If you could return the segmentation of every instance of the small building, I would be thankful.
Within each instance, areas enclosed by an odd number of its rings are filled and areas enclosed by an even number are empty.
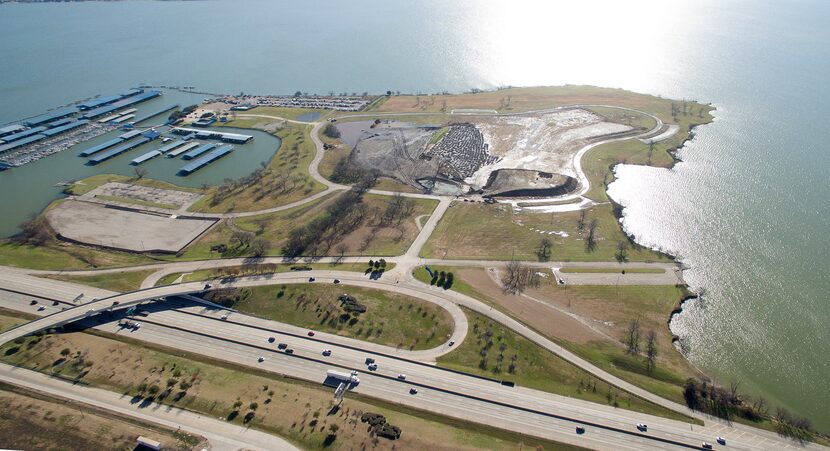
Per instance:
[[[161,443],[157,441],[141,436],[139,436],[136,441],[137,447],[139,449],[145,448],[155,450],[161,450]]]

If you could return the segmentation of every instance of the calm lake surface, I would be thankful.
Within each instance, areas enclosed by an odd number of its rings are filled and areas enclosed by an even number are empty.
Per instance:
[[[679,255],[691,268],[685,276],[695,290],[705,290],[704,302],[691,303],[672,326],[689,347],[689,358],[724,383],[738,379],[743,389],[810,417],[819,428],[830,431],[830,301],[830,264],[830,204],[827,106],[830,102],[830,3],[819,0],[772,1],[584,2],[567,6],[532,2],[353,1],[349,2],[247,0],[198,2],[97,2],[0,6],[0,124],[87,96],[117,92],[137,84],[191,85],[208,92],[292,93],[363,92],[441,92],[514,85],[592,84],[715,103],[717,121],[698,130],[696,139],[679,153],[684,161],[671,170],[623,166],[610,192],[625,207],[625,226],[642,243]],[[78,158],[65,153],[0,175],[0,201],[5,235],[26,214],[37,211],[59,194],[53,183],[80,176]],[[222,160],[216,167],[247,173],[259,162],[256,158],[232,166]],[[105,170],[127,170],[117,162]],[[163,179],[163,169],[149,174]]]

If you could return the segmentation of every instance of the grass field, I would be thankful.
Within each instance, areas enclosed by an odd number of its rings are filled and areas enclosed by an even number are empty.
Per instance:
[[[327,284],[307,284],[289,285],[277,287],[259,287],[248,289],[245,298],[233,306],[237,309],[253,315],[302,327],[405,349],[430,349],[439,345],[449,338],[454,326],[448,311],[433,304],[410,297],[385,291],[353,287],[345,288]],[[356,298],[358,302],[367,307],[367,312],[360,314],[351,314],[343,308],[337,298],[345,292]]]
[[[554,261],[614,261],[618,243],[628,241],[614,215],[612,206],[607,204],[596,206],[586,211],[584,233],[579,233],[580,212],[551,213],[536,213],[514,212],[509,205],[455,202],[445,214],[421,252],[422,257],[451,259],[536,260],[541,238],[548,238],[553,245],[549,260]],[[641,247],[630,245],[626,257],[631,261],[670,261],[668,257]],[[589,251],[584,240],[589,225],[593,220],[598,221],[595,235],[596,247]],[[568,234],[567,238],[548,232],[564,232]]]
[[[77,246],[55,240],[50,240],[38,246],[19,243],[9,240],[1,240],[0,245],[0,265],[47,270],[73,270],[99,268],[130,266],[158,262],[152,258],[148,256],[123,252],[101,250],[83,246]]]
[[[267,240],[271,246],[268,255],[281,255],[281,247],[294,228],[305,224],[324,214],[326,207],[330,205],[337,194],[332,194],[312,202],[287,210],[268,214],[235,219],[231,225],[226,221],[215,227],[187,249],[181,258],[186,260],[216,258],[218,254],[209,252],[212,245],[224,244],[229,246],[223,257],[236,257],[249,255],[250,251],[246,246],[230,246],[230,239],[235,229],[247,231]],[[418,216],[431,213],[437,205],[437,201],[426,199],[414,199],[415,204],[410,214],[397,223],[382,227],[377,227],[377,219],[392,199],[390,196],[367,194],[362,199],[368,213],[356,229],[339,240],[346,248],[344,255],[387,256],[400,255],[406,251],[419,232],[417,225],[414,220]],[[370,236],[369,246],[363,247]]]
[[[574,366],[515,333],[481,315],[465,309],[469,322],[468,338],[454,351],[438,359],[438,365],[500,379],[513,381],[518,385],[599,403],[603,403],[635,411],[686,421],[690,419],[621,391],[593,377],[588,373]]]
[[[81,276],[66,274],[55,274],[45,275],[46,278],[82,284],[113,291],[122,292],[134,291],[139,289],[142,281],[156,270],[146,270],[144,271],[126,271],[122,272],[88,276]]]
[[[50,374],[57,373],[73,379],[79,375],[72,368],[81,367],[86,372],[80,379],[91,385],[143,399],[180,407],[237,424],[249,426],[284,437],[303,449],[358,449],[370,442],[372,449],[425,449],[447,450],[488,448],[498,450],[519,450],[538,446],[544,449],[578,449],[497,429],[449,419],[433,414],[350,393],[339,409],[332,410],[332,391],[315,383],[308,383],[167,348],[146,344],[127,338],[113,339],[110,334],[72,333],[25,338],[19,343],[8,344],[0,350],[3,361]],[[359,418],[364,411],[383,414],[390,423],[402,428],[402,437],[393,443],[384,439],[373,440]],[[340,427],[332,444],[326,442],[332,423]],[[60,354],[61,349],[70,349],[66,358]],[[245,424],[245,417],[254,412],[251,420]],[[155,385],[157,394],[149,395]],[[16,352],[8,354],[11,348],[17,348]]]
[[[236,186],[226,197],[217,198],[220,187],[212,187],[207,191],[207,195],[191,206],[190,211],[217,212],[249,211],[281,206],[304,198],[324,190],[325,186],[315,181],[308,172],[308,168],[316,153],[316,149],[309,135],[311,125],[298,125],[289,123],[275,133],[282,141],[279,150],[268,164],[260,178],[252,184]],[[233,124],[238,127],[242,125]]]
[[[688,293],[684,288],[671,286],[596,286],[558,285],[551,281],[543,281],[539,287],[527,292],[536,299],[565,310],[596,325],[602,325],[601,330],[615,339],[611,342],[589,334],[587,340],[574,341],[565,337],[581,336],[569,329],[576,327],[586,327],[576,323],[551,325],[551,310],[540,310],[536,302],[519,297],[506,295],[485,275],[485,269],[465,269],[449,266],[431,267],[434,271],[453,271],[455,277],[451,289],[478,299],[515,318],[543,335],[614,375],[668,399],[683,403],[682,386],[686,378],[699,374],[673,346],[671,330],[665,325],[670,313]],[[627,355],[621,343],[628,323],[637,318],[642,331],[654,330],[657,336],[658,358],[656,368],[651,374],[646,371],[645,357]],[[412,273],[417,279],[429,284],[431,278],[422,267]]]

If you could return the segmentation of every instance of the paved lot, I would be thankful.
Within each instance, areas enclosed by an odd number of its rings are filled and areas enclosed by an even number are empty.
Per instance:
[[[45,215],[52,228],[64,238],[82,243],[141,252],[146,251],[177,252],[204,232],[215,223],[215,219],[203,218],[193,218],[185,219],[174,216],[109,207],[99,204],[73,200],[68,200],[49,210]]]

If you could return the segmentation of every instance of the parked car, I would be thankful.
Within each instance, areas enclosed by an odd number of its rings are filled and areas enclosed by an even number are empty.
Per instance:
[[[37,310],[40,311],[44,311],[46,308],[46,306],[42,305],[40,305]]]
[[[711,444],[707,442],[703,442],[701,446],[704,449],[713,449],[713,446]]]
[[[368,369],[371,371],[376,371],[378,367],[379,366],[375,363],[368,365]]]
[[[212,287],[213,286],[209,283],[206,283],[204,287],[205,290],[211,289]]]
[[[340,282],[340,280],[338,279],[334,279],[334,281],[332,281],[336,284],[339,284]]]
[[[585,428],[581,426],[577,426],[576,429],[576,433],[581,435],[585,433]]]
[[[641,423],[637,423],[637,425],[636,426],[638,430],[642,432],[646,432],[648,428],[649,427],[645,424]]]
[[[264,361],[265,360],[263,356],[261,356],[258,358],[258,362],[260,362],[260,363]]]
[[[324,349],[322,353],[323,356],[330,356],[332,352],[330,349]]]
[[[726,441],[725,438],[718,436],[716,439],[717,443],[724,446],[726,445]]]
[[[398,374],[397,378],[400,380],[406,380],[406,375],[404,374]]]
[[[293,354],[294,352],[295,351],[291,348],[286,348],[285,351],[286,354]]]
[[[310,282],[314,282],[315,280],[315,278],[313,277],[309,277],[308,281]]]
[[[138,311],[136,314],[139,316],[145,317],[149,316],[150,312],[146,310],[141,310],[143,311]]]
[[[278,345],[278,349],[282,350],[287,348],[288,347],[287,343],[279,343]]]
[[[52,305],[55,306],[57,306],[61,303],[58,301],[53,301]]]
[[[269,337],[268,340],[269,343],[274,343],[275,341],[275,337]]]
[[[313,331],[308,331],[307,335],[311,337],[313,337],[315,334],[315,332]]]
[[[228,319],[228,315],[226,314],[225,314],[221,316],[221,320],[226,320]]]
[[[35,305],[39,302],[38,301],[33,299],[30,301],[30,305]]]
[[[365,364],[371,364],[375,363],[375,359],[370,357],[367,357],[365,360]]]
[[[409,391],[409,393],[413,395],[418,393],[418,392],[417,388],[413,387],[411,387]]]
[[[454,346],[455,342],[456,341],[450,341],[448,344],[449,347]]]

